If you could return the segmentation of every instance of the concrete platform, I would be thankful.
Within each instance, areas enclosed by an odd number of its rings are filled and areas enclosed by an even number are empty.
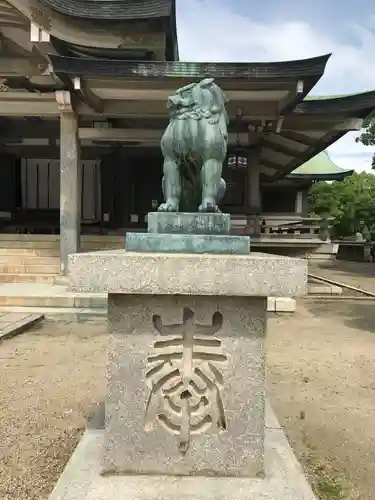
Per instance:
[[[101,476],[101,461],[104,440],[103,421],[104,412],[102,407],[98,408],[97,417],[92,420],[90,427],[86,431],[71,458],[48,500],[200,500],[317,500],[305,477],[301,466],[297,460],[272,410],[268,404],[266,412],[265,453],[265,478],[192,477],[123,475]]]

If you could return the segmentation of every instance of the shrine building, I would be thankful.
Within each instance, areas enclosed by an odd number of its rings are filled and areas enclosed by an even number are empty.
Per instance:
[[[161,183],[163,159],[159,147],[160,138],[168,123],[167,97],[182,85],[212,76],[229,98],[229,149],[223,172],[228,189],[220,209],[232,215],[233,233],[252,234],[252,247],[265,249],[312,248],[322,243],[321,220],[309,217],[307,195],[312,182],[323,179],[339,180],[352,173],[335,167],[324,150],[348,132],[361,129],[362,122],[375,108],[375,91],[345,96],[315,98],[311,96],[314,87],[323,76],[330,54],[309,59],[280,62],[202,63],[180,61],[177,39],[175,0],[3,0],[0,4],[0,113],[1,147],[0,218],[1,232],[60,235],[61,271],[66,272],[67,255],[79,251],[81,234],[100,234],[104,241],[108,235],[123,238],[127,230],[142,230],[146,225],[147,213],[156,209],[162,200]]]

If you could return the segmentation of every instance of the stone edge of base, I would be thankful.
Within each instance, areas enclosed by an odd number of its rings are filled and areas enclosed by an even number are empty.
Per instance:
[[[247,255],[212,254],[144,253],[137,253],[121,251],[69,254],[70,288],[73,293],[109,293],[165,295],[174,294],[181,295],[213,295],[266,297],[270,296],[287,297],[304,296],[307,292],[307,263],[302,259],[253,252]]]
[[[48,500],[81,500],[96,498],[103,500],[155,500],[159,498],[170,500],[177,498],[181,500],[207,500],[211,499],[244,500],[317,500],[291,447],[271,407],[267,403],[266,418],[265,460],[266,475],[265,479],[249,478],[189,477],[120,475],[103,477],[101,473],[101,458],[103,450],[104,434],[102,429],[87,429],[74,452]]]

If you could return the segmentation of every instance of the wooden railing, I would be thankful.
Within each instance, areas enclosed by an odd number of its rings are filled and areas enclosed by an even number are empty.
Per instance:
[[[262,237],[262,235],[274,238],[282,238],[289,237],[299,239],[318,238],[323,241],[327,241],[330,237],[330,231],[333,224],[334,218],[309,217],[289,216],[291,215],[281,216],[258,215],[260,216],[252,216],[242,217],[236,216],[232,218],[232,233],[237,234],[245,234]]]

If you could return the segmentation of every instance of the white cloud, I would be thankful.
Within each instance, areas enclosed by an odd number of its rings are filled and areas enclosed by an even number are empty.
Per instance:
[[[336,94],[358,92],[375,89],[375,59],[372,54],[375,43],[375,33],[365,27],[349,23],[346,28],[349,42],[345,43],[339,42],[344,38],[342,29],[339,38],[335,38],[335,32],[323,33],[307,22],[291,20],[287,22],[271,20],[267,23],[252,20],[250,7],[248,17],[241,16],[232,10],[230,2],[223,6],[218,0],[179,0],[178,27],[181,60],[200,61],[276,61],[312,57],[333,52],[324,76],[312,93],[321,94]],[[359,170],[370,170],[371,164],[372,148],[367,148],[354,142],[355,134],[348,134],[329,149],[332,158],[339,166]]]
[[[358,135],[358,133],[349,133],[331,146],[328,150],[331,158],[339,167],[350,170],[353,169],[359,172],[363,171],[372,172],[371,166],[372,162],[372,157],[374,153],[374,148],[365,146],[359,143],[355,143],[355,139]]]

